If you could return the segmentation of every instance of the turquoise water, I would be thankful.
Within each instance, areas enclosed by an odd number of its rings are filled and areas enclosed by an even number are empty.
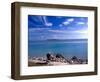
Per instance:
[[[48,52],[55,53],[59,53],[63,55],[65,57],[69,58],[73,56],[77,56],[78,58],[82,58],[87,59],[87,55],[88,57],[87,52],[88,45],[87,40],[82,41],[80,40],[76,41],[78,40],[73,41],[69,41],[65,40],[67,41],[32,41],[28,43],[28,53],[30,57],[34,57],[32,56],[37,57],[46,57],[46,55]]]

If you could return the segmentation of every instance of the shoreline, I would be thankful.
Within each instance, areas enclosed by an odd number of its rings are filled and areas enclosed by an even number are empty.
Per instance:
[[[75,56],[74,56],[70,58],[65,58],[61,55],[55,55],[57,56],[53,55],[49,55],[49,57],[47,53],[47,57],[29,57],[28,60],[28,66],[51,66],[64,65],[77,65],[81,64],[79,65],[84,64],[88,64],[88,60],[86,59],[81,59]]]

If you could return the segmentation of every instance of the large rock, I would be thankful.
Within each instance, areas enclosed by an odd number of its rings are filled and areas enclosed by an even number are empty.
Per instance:
[[[55,60],[55,56],[49,53],[47,53],[46,57],[47,55],[47,60],[55,61],[53,60]]]
[[[70,61],[71,61],[72,64],[80,64],[79,59],[75,56],[73,56]]]
[[[61,54],[57,53],[59,54],[56,54],[56,58],[64,58]]]

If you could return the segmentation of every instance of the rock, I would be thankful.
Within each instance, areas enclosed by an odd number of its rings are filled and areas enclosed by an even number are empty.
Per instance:
[[[74,56],[70,59],[75,61],[79,59],[75,56]]]
[[[72,64],[80,64],[79,59],[75,56],[73,56],[70,61],[71,61]]]
[[[56,54],[56,58],[64,58],[61,54],[57,53],[59,54]]]
[[[49,53],[47,53],[47,60],[55,61],[53,60],[55,60],[55,56]]]

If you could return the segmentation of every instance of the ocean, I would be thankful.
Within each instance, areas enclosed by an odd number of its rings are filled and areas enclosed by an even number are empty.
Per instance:
[[[63,55],[64,57],[69,58],[73,57],[74,56],[79,57],[77,58],[87,59],[88,55],[88,40],[86,39],[82,40],[52,40],[38,41],[28,41],[28,56],[31,57],[46,57],[46,54],[49,52],[55,54],[59,53]]]

